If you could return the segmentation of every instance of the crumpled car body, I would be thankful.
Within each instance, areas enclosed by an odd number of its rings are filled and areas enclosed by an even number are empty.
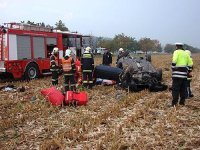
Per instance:
[[[132,91],[138,91],[142,90],[146,88],[150,90],[151,91],[162,91],[167,89],[167,85],[163,84],[162,81],[162,69],[158,69],[158,70],[152,65],[150,61],[149,61],[145,58],[142,57],[138,58],[134,58],[129,55],[127,57],[123,57],[119,59],[117,63],[117,67],[123,69],[119,77],[120,81],[120,86],[124,88],[128,89]],[[148,55],[148,59],[151,60],[151,59]]]
[[[153,92],[162,91],[168,89],[167,85],[163,84],[162,81],[162,69],[156,69],[151,63],[151,58],[152,57],[148,56],[145,58],[140,57],[138,58],[131,57],[128,52],[127,52],[123,54],[123,56],[118,59],[117,63],[117,67],[106,66],[104,65],[99,65],[95,67],[94,75],[96,79],[97,78],[113,80],[117,82],[119,86],[130,91],[136,91],[134,92],[140,91],[144,89],[148,89]]]

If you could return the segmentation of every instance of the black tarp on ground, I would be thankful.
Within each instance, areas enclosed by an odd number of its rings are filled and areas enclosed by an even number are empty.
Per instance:
[[[107,79],[117,81],[115,82],[119,82],[119,78],[120,72],[121,74],[123,70],[119,68],[109,66],[103,65],[98,65],[100,66],[96,66],[94,72],[95,79],[96,78]]]

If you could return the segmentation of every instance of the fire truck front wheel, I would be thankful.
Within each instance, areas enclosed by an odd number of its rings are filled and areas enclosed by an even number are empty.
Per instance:
[[[27,66],[24,76],[25,74],[25,79],[29,80],[34,79],[39,77],[39,70],[37,65],[33,63],[31,63]]]

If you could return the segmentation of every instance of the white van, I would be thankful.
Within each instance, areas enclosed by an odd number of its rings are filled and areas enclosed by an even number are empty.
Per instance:
[[[103,48],[99,47],[101,48],[96,48],[96,54],[103,54],[105,49],[107,48]]]

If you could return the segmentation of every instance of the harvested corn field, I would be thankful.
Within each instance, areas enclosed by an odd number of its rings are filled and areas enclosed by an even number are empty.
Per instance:
[[[194,97],[187,100],[185,107],[177,106],[176,108],[168,107],[171,103],[171,90],[160,92],[152,93],[147,90],[135,93],[129,93],[114,86],[102,86],[104,85],[95,86],[92,90],[88,90],[89,100],[88,105],[75,108],[66,106],[60,107],[53,107],[40,93],[41,89],[50,87],[51,83],[51,77],[46,77],[26,82],[0,83],[0,87],[10,83],[18,87],[25,87],[25,92],[11,91],[0,91],[0,145],[1,149],[17,149],[21,150],[34,149],[40,149],[44,150],[49,149],[111,149],[167,149],[200,149],[200,92],[200,60],[200,54],[193,55],[194,66],[192,86]],[[152,62],[156,68],[163,68],[163,80],[169,87],[171,84],[171,55],[156,55],[152,57]],[[62,89],[62,85],[63,81],[62,76],[60,76],[58,89]],[[100,65],[101,58],[97,57],[95,63]]]

